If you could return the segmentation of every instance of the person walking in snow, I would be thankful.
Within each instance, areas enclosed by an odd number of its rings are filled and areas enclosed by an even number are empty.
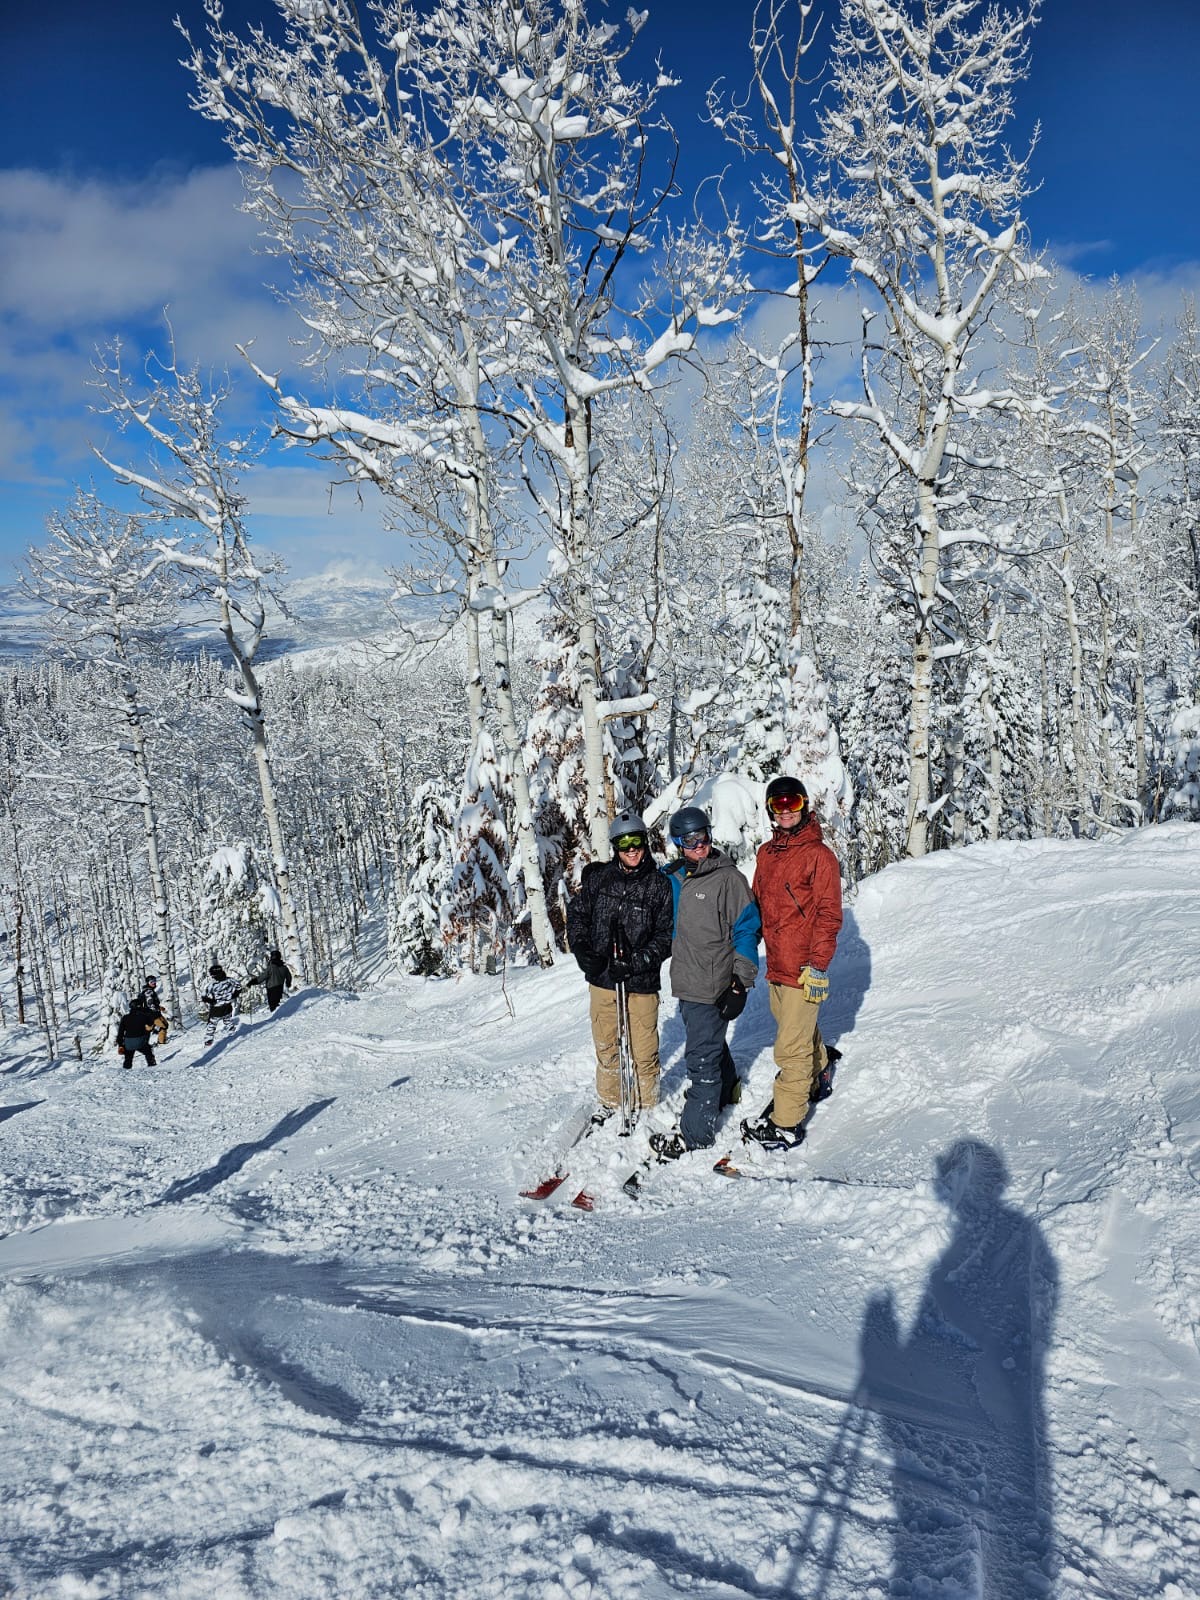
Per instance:
[[[780,776],[766,786],[766,807],[772,823],[772,836],[758,851],[754,887],[765,946],[769,1002],[776,1025],[774,1056],[777,1069],[773,1101],[757,1119],[742,1122],[743,1137],[769,1148],[791,1150],[804,1140],[803,1122],[811,1102],[824,1097],[829,1088],[829,1054],[819,1029],[819,1008],[829,992],[828,969],[842,924],[841,878],[837,857],[824,842],[818,819],[812,814],[805,785],[795,777]]]
[[[608,832],[616,854],[606,863],[593,862],[584,868],[580,889],[567,905],[566,926],[570,950],[588,981],[591,1030],[596,1053],[597,1120],[606,1120],[620,1104],[617,983],[623,983],[627,997],[630,1041],[636,1076],[637,1107],[644,1110],[657,1105],[659,1070],[658,1014],[661,966],[670,953],[672,937],[672,901],[669,886],[657,870],[649,850],[647,828],[640,814],[625,810],[615,818]]]
[[[139,1052],[143,1054],[149,1067],[157,1064],[151,1045],[151,1031],[159,1012],[150,1010],[138,996],[119,1021],[116,1042],[118,1051],[123,1057],[122,1065],[126,1069],[132,1068],[134,1055]]]
[[[235,1003],[241,992],[241,986],[237,980],[230,978],[219,963],[214,963],[209,970],[210,984],[200,998],[209,1006],[204,1043],[206,1047],[213,1043],[218,1021],[223,1021],[225,1032],[232,1034],[236,1029]]]
[[[274,949],[269,952],[269,959],[263,971],[247,977],[247,985],[264,984],[269,1011],[274,1012],[281,1002],[286,989],[290,988],[293,980],[292,973],[283,960],[280,950]]]
[[[678,1131],[652,1134],[649,1143],[662,1161],[676,1159],[688,1151],[713,1145],[719,1111],[740,1098],[740,1085],[726,1039],[728,1023],[741,1013],[758,971],[759,914],[749,887],[733,860],[713,845],[710,817],[701,808],[690,806],[673,813],[668,831],[681,857],[661,869],[671,887],[674,911],[671,975],[672,993],[678,998],[686,1036],[685,1059],[689,1080]]]

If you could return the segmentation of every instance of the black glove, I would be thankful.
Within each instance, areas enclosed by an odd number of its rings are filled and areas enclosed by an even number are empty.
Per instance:
[[[598,956],[591,952],[576,952],[576,959],[588,983],[593,985],[598,983],[605,973],[607,963],[603,956]]]
[[[614,984],[623,984],[627,982],[632,972],[632,965],[630,959],[614,954],[608,958],[607,967],[608,975]]]
[[[744,1009],[747,997],[746,988],[736,976],[731,981],[729,986],[717,1000],[716,1005],[719,1013],[724,1020],[731,1021],[738,1017]]]

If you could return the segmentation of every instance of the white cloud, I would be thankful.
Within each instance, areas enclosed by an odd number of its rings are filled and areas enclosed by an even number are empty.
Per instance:
[[[290,342],[298,330],[293,312],[264,287],[264,280],[284,278],[282,265],[256,252],[255,223],[240,212],[241,179],[230,165],[135,184],[75,179],[32,171],[0,170],[0,477],[5,483],[0,546],[21,547],[39,537],[45,511],[69,495],[71,484],[101,472],[88,446],[112,444],[104,419],[90,410],[97,396],[89,387],[96,348],[121,338],[131,366],[165,343],[164,308],[168,309],[181,360],[232,374],[239,420],[267,413],[266,399],[236,352],[235,344],[253,339],[256,357],[266,368],[285,367],[296,358]]]

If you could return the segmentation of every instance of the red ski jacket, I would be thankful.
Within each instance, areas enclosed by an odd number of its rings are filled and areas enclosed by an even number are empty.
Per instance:
[[[824,843],[819,822],[813,817],[791,833],[778,828],[758,852],[754,884],[766,950],[768,981],[798,988],[800,973],[807,966],[826,971],[832,959],[843,920],[839,864],[832,850]]]

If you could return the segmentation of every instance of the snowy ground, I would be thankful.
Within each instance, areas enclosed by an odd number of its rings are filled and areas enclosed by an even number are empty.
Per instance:
[[[582,981],[572,967],[509,974],[507,1001],[498,979],[399,986],[364,996],[304,994],[205,1053],[193,1026],[156,1070],[121,1071],[113,1059],[47,1068],[9,1043],[0,1086],[0,1593],[17,1597],[667,1597],[1073,1596],[1179,1600],[1198,1595],[1200,1202],[1200,828],[1150,828],[1101,846],[1045,844],[976,848],[890,869],[862,888],[835,964],[827,1030],[846,1052],[834,1097],[815,1113],[807,1146],[758,1179],[722,1180],[702,1154],[651,1173],[640,1201],[620,1193],[629,1153],[606,1131],[581,1148],[571,1181],[541,1205],[518,1200],[591,1082]],[[761,986],[733,1035],[753,1109],[770,1095],[769,1022]],[[663,1007],[667,1098],[682,1096],[681,1035],[671,1002]],[[592,1215],[568,1204],[585,1181],[598,1198]]]

